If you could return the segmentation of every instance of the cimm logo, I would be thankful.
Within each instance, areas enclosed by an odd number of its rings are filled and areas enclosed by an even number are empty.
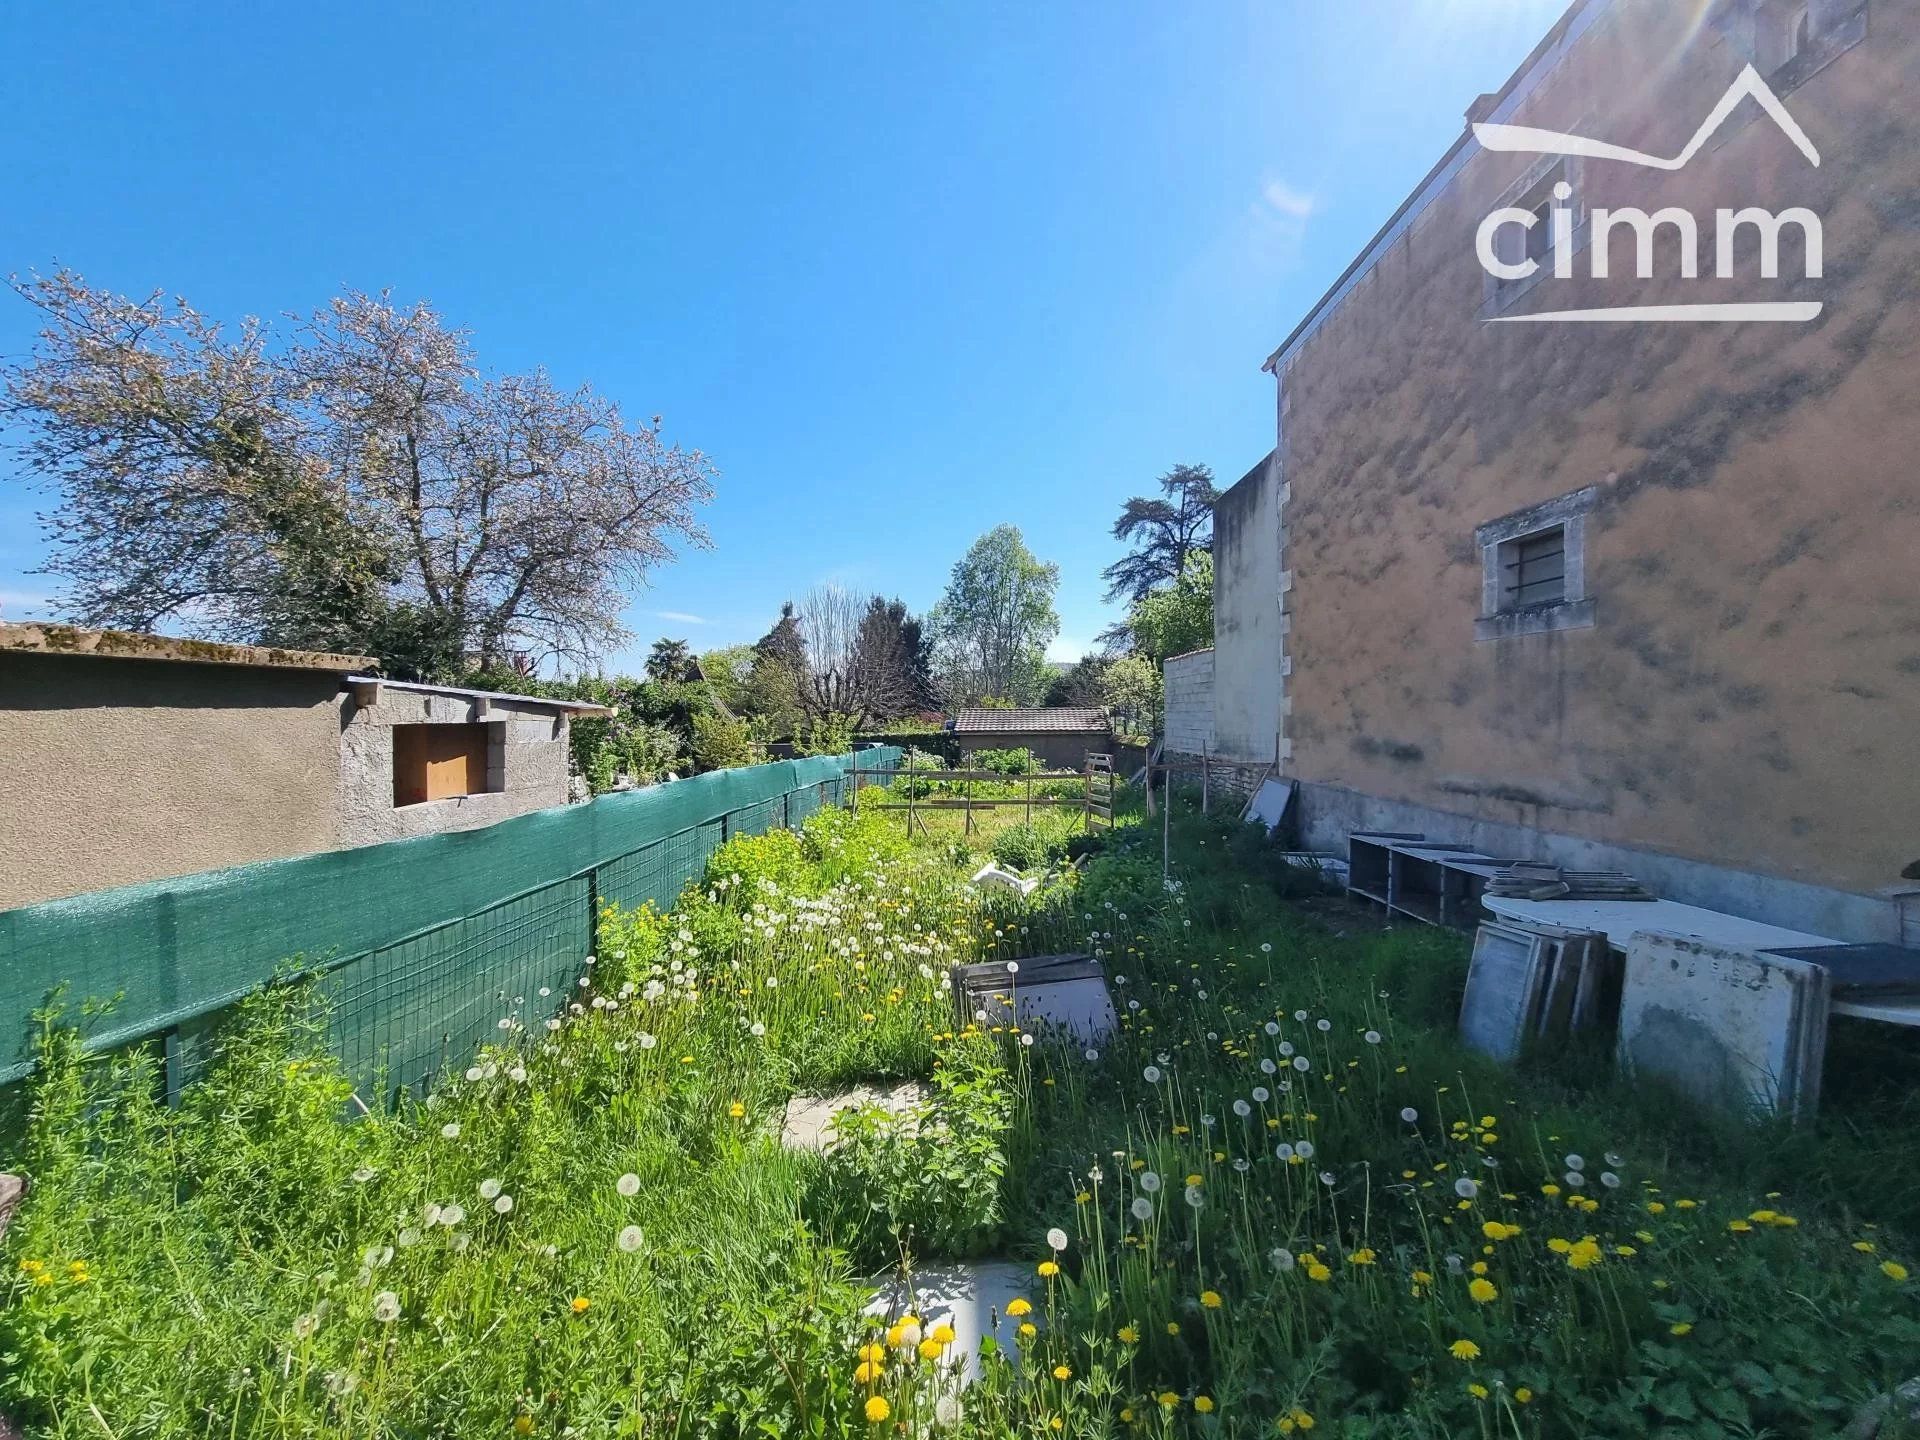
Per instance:
[[[1755,68],[1749,64],[1678,155],[1667,158],[1571,134],[1499,123],[1476,123],[1472,129],[1487,150],[1618,162],[1659,171],[1683,171],[1744,100],[1755,100],[1814,168],[1822,164],[1819,151]],[[1552,201],[1530,209],[1511,206],[1495,210],[1482,221],[1476,234],[1476,252],[1482,267],[1502,285],[1533,279],[1551,249],[1554,278],[1575,278],[1575,214],[1566,203],[1573,189],[1564,179],[1552,187]],[[1673,323],[1808,322],[1822,314],[1821,302],[1785,301],[1622,306],[1489,316],[1490,323],[1595,322]],[[1630,229],[1636,238],[1636,278],[1654,280],[1656,235],[1670,226],[1679,239],[1680,278],[1701,279],[1702,225],[1691,211],[1675,206],[1649,213],[1637,207],[1595,208],[1590,221],[1590,274],[1597,279],[1611,279],[1609,243],[1615,229]],[[1802,206],[1779,211],[1719,208],[1714,217],[1714,278],[1733,278],[1735,243],[1740,231],[1751,225],[1759,235],[1762,279],[1780,279],[1781,234],[1789,224],[1803,233],[1806,278],[1823,279],[1823,227],[1819,215]]]

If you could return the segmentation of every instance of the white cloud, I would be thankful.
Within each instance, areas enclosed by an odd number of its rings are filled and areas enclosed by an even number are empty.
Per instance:
[[[671,622],[692,625],[706,625],[712,623],[707,619],[698,615],[685,612],[666,610],[659,610],[650,612],[654,617]]]
[[[1283,180],[1275,178],[1267,181],[1262,188],[1260,205],[1256,207],[1256,212],[1262,209],[1270,216],[1303,222],[1318,210],[1316,197],[1291,185]]]
[[[1064,662],[1069,663],[1079,660],[1093,649],[1092,642],[1060,634],[1049,644],[1046,651],[1046,659],[1051,662]]]

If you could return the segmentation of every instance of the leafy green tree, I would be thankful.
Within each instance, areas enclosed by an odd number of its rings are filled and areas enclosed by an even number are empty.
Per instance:
[[[1112,531],[1114,538],[1132,546],[1128,553],[1102,572],[1109,585],[1106,599],[1136,603],[1157,588],[1173,584],[1184,572],[1190,555],[1211,552],[1212,510],[1220,496],[1210,468],[1204,465],[1179,465],[1158,479],[1162,495],[1128,498]]]
[[[1151,592],[1136,601],[1125,624],[1136,650],[1157,664],[1169,657],[1208,647],[1213,643],[1213,560],[1208,552],[1191,553],[1179,578],[1172,586]]]
[[[1055,675],[1049,684],[1043,699],[1044,704],[1051,707],[1092,707],[1106,704],[1106,674],[1114,662],[1110,657],[1094,655],[1083,657],[1067,669]]]
[[[746,695],[747,684],[756,658],[754,647],[745,644],[718,648],[701,653],[699,660],[701,670],[716,699],[737,714],[747,713],[750,708]]]
[[[1104,703],[1117,719],[1122,730],[1137,734],[1150,733],[1157,728],[1162,705],[1163,687],[1161,671],[1156,663],[1142,655],[1127,655],[1112,661],[1103,677]]]
[[[692,722],[692,756],[699,769],[705,771],[756,764],[759,757],[748,726],[744,720],[710,711],[694,715]]]
[[[683,640],[661,638],[654,643],[644,666],[649,679],[662,682],[685,682],[693,668],[693,655],[689,645]]]
[[[1044,692],[1049,676],[1045,661],[1046,646],[1060,631],[1054,600],[1059,580],[1059,566],[1036,559],[1015,526],[1003,524],[981,536],[955,566],[943,597],[929,617],[941,682],[948,704],[973,703],[989,697],[1019,704],[1035,704]]]

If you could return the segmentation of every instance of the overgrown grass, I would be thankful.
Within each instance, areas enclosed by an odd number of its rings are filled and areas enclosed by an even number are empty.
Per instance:
[[[1059,1435],[1690,1436],[1831,1434],[1862,1400],[1909,1377],[1920,1332],[1904,1270],[1916,1167],[1898,1140],[1908,1101],[1883,1087],[1849,1112],[1846,1076],[1819,1132],[1756,1131],[1620,1084],[1602,1052],[1541,1056],[1508,1070],[1464,1053],[1452,1037],[1466,950],[1457,936],[1395,928],[1308,896],[1255,832],[1178,811],[1168,885],[1156,833],[1116,831],[1085,868],[1025,899],[967,888],[964,849],[905,840],[897,815],[825,813],[805,831],[732,841],[671,915],[612,910],[574,995],[512,997],[499,1040],[423,1105],[343,1124],[347,1093],[306,990],[258,996],[178,1111],[155,1104],[152,1060],[85,1058],[71,1033],[48,1026],[24,1162],[37,1184],[5,1244],[0,1317],[0,1405],[37,1434],[64,1436]],[[881,1329],[859,1313],[875,1271],[995,1250],[1034,1265],[1028,1312],[998,1316],[1004,1348],[964,1398],[939,1378],[949,1343],[929,1315]],[[943,977],[955,960],[1024,958],[1077,946],[1109,962],[1122,1028],[1094,1047],[955,1017]],[[859,1116],[829,1157],[782,1152],[773,1135],[790,1095],[892,1076],[931,1079],[935,1098],[910,1128]],[[1882,1073],[1885,1050],[1840,1065]]]

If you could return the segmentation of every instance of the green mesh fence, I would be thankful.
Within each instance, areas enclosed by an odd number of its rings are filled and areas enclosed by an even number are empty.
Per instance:
[[[532,1022],[559,1008],[591,948],[594,907],[601,902],[671,904],[727,837],[791,825],[850,796],[853,757],[840,755],[730,770],[509,819],[489,827],[279,860],[126,887],[0,912],[0,1084],[30,1071],[31,1015],[62,985],[72,1015],[81,1000],[119,998],[90,1028],[89,1044],[108,1049],[156,1039],[165,1045],[169,1088],[188,1081],[203,1066],[218,1015],[293,959],[326,972],[334,1045],[366,1096],[376,1075],[390,1088],[420,1085],[488,1037],[507,1014]],[[901,752],[885,746],[858,753],[861,769],[891,770]]]

